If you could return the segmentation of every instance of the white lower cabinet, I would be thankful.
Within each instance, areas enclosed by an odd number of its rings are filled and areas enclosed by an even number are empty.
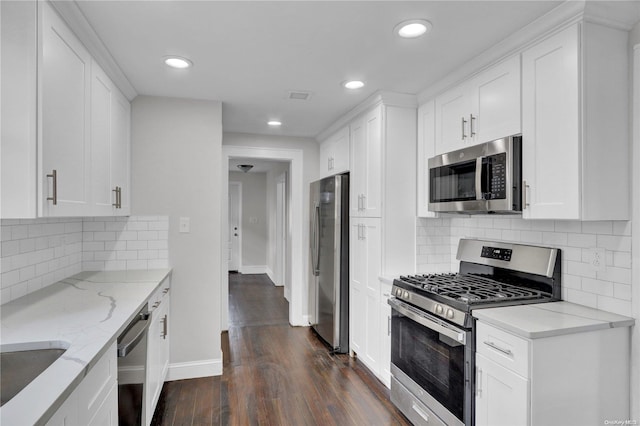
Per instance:
[[[91,369],[82,381],[46,424],[48,426],[98,425],[105,426],[116,426],[118,422],[117,373],[117,362],[116,343],[114,342],[102,357]]]
[[[528,418],[529,384],[528,380],[477,353],[476,358],[476,426],[516,426],[528,424]]]
[[[169,332],[168,334],[170,307],[170,282],[168,277],[156,291],[149,301],[150,309],[153,309],[152,316],[152,322],[149,327],[148,333],[147,352],[146,386],[145,397],[145,417],[143,424],[148,425],[151,421],[168,371],[169,359]]]
[[[527,339],[478,320],[476,330],[476,412],[476,426],[517,425],[587,425],[606,424],[606,420],[630,419],[629,387],[630,383],[630,337],[628,328],[622,327]]]
[[[390,389],[390,384],[391,374],[390,370],[391,360],[391,316],[392,314],[390,305],[387,302],[391,293],[391,286],[381,282],[379,314],[380,340],[380,362],[378,376],[385,385]]]
[[[379,349],[379,324],[380,288],[379,276],[381,259],[381,237],[380,218],[351,218],[350,226],[351,230],[350,247],[350,319],[351,323],[350,338],[350,348],[367,367],[373,371],[377,371],[380,360]]]

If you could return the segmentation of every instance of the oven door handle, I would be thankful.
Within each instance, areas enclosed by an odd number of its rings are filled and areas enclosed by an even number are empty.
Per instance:
[[[464,331],[453,328],[445,324],[438,322],[423,313],[416,312],[408,306],[394,298],[392,298],[387,300],[390,306],[401,314],[418,323],[430,329],[446,336],[466,346],[466,336]]]

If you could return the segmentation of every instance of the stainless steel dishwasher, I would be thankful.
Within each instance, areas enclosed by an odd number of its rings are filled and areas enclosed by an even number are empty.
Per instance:
[[[137,426],[142,424],[142,415],[144,408],[144,397],[146,372],[147,332],[152,319],[147,304],[142,308],[117,339],[118,370],[126,369],[133,363],[138,365],[137,370],[142,370],[140,374],[131,375],[137,378],[118,385],[118,417],[120,426]]]

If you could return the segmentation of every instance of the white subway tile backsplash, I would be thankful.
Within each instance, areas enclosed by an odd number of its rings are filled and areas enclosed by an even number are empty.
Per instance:
[[[5,303],[84,270],[107,270],[165,268],[169,266],[168,255],[168,239],[169,219],[163,216],[145,216],[139,217],[52,218],[0,221],[0,246],[1,250],[0,263],[0,303]]]
[[[482,238],[517,243],[545,245],[560,248],[562,252],[562,271],[563,299],[575,303],[615,312],[631,314],[631,222],[623,221],[602,221],[594,222],[539,220],[525,220],[519,217],[476,216],[470,217],[461,216],[449,217],[445,215],[441,218],[431,219],[419,218],[417,229],[417,272],[448,272],[457,270],[458,262],[455,258],[457,246],[460,238]],[[598,273],[590,263],[593,248],[605,249],[605,270]],[[433,236],[437,234],[445,236],[443,241],[435,241]],[[449,255],[441,255],[443,250],[449,250]],[[441,264],[441,259],[449,257],[449,262],[445,261]]]

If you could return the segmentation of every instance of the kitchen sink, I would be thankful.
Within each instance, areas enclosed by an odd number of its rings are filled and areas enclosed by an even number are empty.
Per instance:
[[[68,346],[67,342],[30,342],[32,343],[4,345],[0,345],[0,407],[10,400],[43,372],[52,364],[67,350]]]

